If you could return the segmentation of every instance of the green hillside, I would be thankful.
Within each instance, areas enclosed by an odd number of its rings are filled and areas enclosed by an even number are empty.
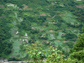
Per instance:
[[[0,46],[2,49],[0,51],[0,58],[13,58],[20,59],[25,60],[23,59],[29,58],[29,54],[26,53],[26,48],[23,46],[27,45],[31,46],[33,44],[37,43],[42,44],[42,50],[46,51],[51,46],[55,48],[57,48],[57,50],[61,50],[65,56],[65,58],[70,55],[69,54],[70,48],[73,48],[74,43],[78,40],[79,34],[82,33],[82,28],[84,28],[84,1],[82,0],[1,0],[0,3],[0,36]],[[5,45],[6,43],[11,45]],[[7,53],[3,53],[6,51],[7,49]],[[47,55],[49,54],[47,53],[46,53]],[[8,57],[7,55],[8,53]],[[47,57],[46,55],[45,57]],[[3,50],[4,49],[6,50]]]

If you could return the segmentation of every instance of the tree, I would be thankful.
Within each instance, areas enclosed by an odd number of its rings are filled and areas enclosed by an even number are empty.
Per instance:
[[[78,40],[75,45],[74,44],[72,51],[71,49],[72,54],[69,56],[73,59],[75,59],[75,58],[81,61],[81,60],[84,61],[84,28],[83,30],[78,39]]]
[[[34,42],[36,43],[32,43],[29,47],[29,45],[24,45],[24,46],[26,49],[27,54],[28,54],[30,59],[36,63],[38,63],[38,61],[43,60],[44,56],[42,52],[41,44],[37,43],[39,42]],[[40,63],[41,63],[41,62],[40,61]]]
[[[56,51],[58,52],[53,53],[50,55],[48,57],[45,63],[78,63],[78,60],[77,59],[71,60],[73,59],[69,58],[64,59],[64,56],[61,51]]]

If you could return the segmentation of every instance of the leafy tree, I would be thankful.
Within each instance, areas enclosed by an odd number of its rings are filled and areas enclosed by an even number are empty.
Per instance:
[[[70,58],[73,59],[77,59],[79,61],[84,62],[84,50],[81,50],[77,52],[72,52],[74,53],[70,54]]]
[[[81,33],[78,39],[78,40],[71,51],[72,52],[74,52],[69,56],[74,59],[74,58],[78,58],[76,59],[84,61],[84,30],[83,28],[83,33]]]
[[[44,56],[42,52],[42,48],[40,46],[42,45],[37,42],[34,43],[32,43],[31,46],[27,45],[24,45],[24,46],[26,49],[26,51],[33,62],[34,61],[36,63],[38,63],[38,61],[43,60]]]
[[[64,57],[61,51],[59,51],[54,53],[50,55],[49,55],[45,63],[79,63],[77,59],[72,60],[71,58],[64,59]]]

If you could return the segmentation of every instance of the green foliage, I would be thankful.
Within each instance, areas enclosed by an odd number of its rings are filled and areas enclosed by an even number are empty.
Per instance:
[[[48,47],[50,48],[45,50],[41,48],[43,48],[43,45],[38,43],[39,42],[34,42],[36,43],[32,43],[30,47],[30,45],[24,45],[24,46],[26,49],[26,51],[33,62],[34,60],[35,63],[38,62],[42,62],[44,58],[45,58],[49,55],[50,55],[58,50],[56,48],[55,50],[52,46]]]
[[[52,50],[50,48],[48,52],[45,51],[47,51],[49,45],[54,46],[54,47],[59,49],[62,50],[65,55],[67,55],[66,52],[68,48],[69,50],[68,45],[71,49],[72,48],[72,44],[64,44],[64,42],[75,42],[77,40],[77,36],[81,31],[81,29],[84,25],[83,26],[84,20],[84,8],[82,6],[84,5],[82,0],[81,1],[73,0],[41,0],[9,0],[1,0],[0,3],[0,44],[3,50],[4,50],[3,44],[7,42],[7,49],[9,47],[13,47],[11,45],[9,46],[10,42],[14,42],[13,45],[13,46],[14,55],[21,54],[19,53],[20,47],[19,49],[20,44],[23,45],[25,44],[25,41],[23,41],[27,38],[30,43],[34,43],[36,42],[34,41],[38,41],[43,44],[41,49],[40,45],[38,48],[35,43],[35,46],[36,48],[33,49],[29,43],[27,48],[31,47],[30,48],[28,51],[30,51],[30,53],[28,53],[31,59],[32,58],[33,60],[33,57],[37,59],[40,58],[42,57],[40,56],[44,56],[46,57],[50,54],[51,54]],[[84,37],[84,34],[82,34],[79,40],[75,45],[73,49],[73,51],[79,51],[84,49],[84,45],[83,41]],[[28,36],[26,37],[25,38],[25,34],[26,32]],[[10,51],[12,49],[10,48],[6,50]],[[45,55],[43,52],[44,50],[46,53]],[[60,45],[60,47],[56,47],[59,45]],[[15,33],[18,31],[18,34]],[[24,48],[21,50],[24,51]],[[14,47],[18,46],[16,47],[18,48],[14,48]],[[34,45],[34,44],[32,45],[33,47]],[[42,49],[47,49],[45,50]],[[15,52],[17,51],[18,53]],[[33,54],[30,54],[31,53]],[[59,54],[58,55],[59,57]],[[35,56],[36,55],[38,56]]]
[[[82,33],[79,38],[79,39],[74,46],[74,50],[79,51],[84,49],[84,33]]]
[[[84,50],[81,50],[77,52],[74,52],[69,56],[73,59],[78,59],[79,61],[83,61],[84,63]]]
[[[64,56],[61,51],[58,51],[56,54],[56,52],[48,56],[46,61],[43,63],[83,63],[83,61],[80,61],[75,58],[76,59],[72,59],[69,57],[65,59],[64,60]]]
[[[60,51],[58,53],[60,54],[54,53],[53,53],[50,55],[48,57],[46,61],[46,63],[61,63],[63,59],[63,56]]]
[[[6,25],[9,23],[7,19],[3,18],[1,19],[0,20],[0,58],[5,58],[9,56],[12,51],[12,44],[9,39],[10,39],[11,35],[9,32],[10,28],[10,26]]]
[[[82,33],[81,33],[79,37],[77,43],[76,41],[76,45],[75,43],[74,46],[72,50],[71,49],[72,54],[69,56],[73,59],[75,59],[75,58],[81,61],[84,61],[84,32]]]
[[[39,61],[37,60],[41,60],[45,57],[44,56],[42,52],[41,43],[40,45],[37,41],[36,43],[33,44],[32,42],[31,46],[29,45],[24,45],[24,46],[26,49],[26,51],[31,59],[32,60],[35,62]]]
[[[9,42],[9,40],[3,40],[5,41],[1,41],[0,44],[0,58],[8,58],[10,54],[12,51],[12,43]]]
[[[66,33],[65,37],[66,35],[66,40],[69,40],[74,38],[75,40],[76,35],[72,33]]]

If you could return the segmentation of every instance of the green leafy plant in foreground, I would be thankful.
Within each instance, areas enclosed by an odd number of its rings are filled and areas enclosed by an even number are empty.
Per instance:
[[[58,53],[54,53],[48,56],[47,59],[44,63],[84,63],[81,61],[76,60],[78,59],[72,59],[69,57],[65,59],[64,60],[64,56],[61,51],[56,52]]]
[[[44,54],[42,52],[41,43],[40,45],[37,41],[36,43],[32,43],[30,47],[30,45],[24,45],[26,48],[26,50],[28,54],[31,59],[31,61],[35,61],[33,62],[38,63],[38,60],[41,60],[39,61],[43,60],[44,56]]]
[[[24,46],[26,49],[26,51],[29,56],[31,60],[32,61],[36,63],[40,62],[41,63],[42,62],[43,63],[43,59],[45,59],[45,58],[49,56],[47,55],[50,55],[56,52],[58,50],[56,49],[51,46],[47,49],[46,50],[42,49],[43,45],[38,43],[39,42],[34,42],[36,43],[32,43],[31,45],[24,45]]]
[[[31,46],[30,45],[24,45],[26,47],[26,51],[28,54],[32,62],[34,63],[83,63],[83,61],[82,60],[80,61],[78,60],[78,58],[74,58],[74,55],[73,54],[75,53],[76,56],[79,56],[77,54],[81,53],[81,52],[77,52],[76,54],[75,52],[66,58],[64,58],[64,55],[62,54],[62,51],[55,49],[55,48],[53,48],[52,46],[49,47],[49,49],[45,50],[42,49],[42,44],[39,44],[38,42],[32,43]],[[46,58],[46,60],[44,62],[43,59],[45,59]],[[80,54],[80,56],[82,55]],[[83,53],[83,52],[82,52]],[[74,59],[73,58],[74,58]]]

